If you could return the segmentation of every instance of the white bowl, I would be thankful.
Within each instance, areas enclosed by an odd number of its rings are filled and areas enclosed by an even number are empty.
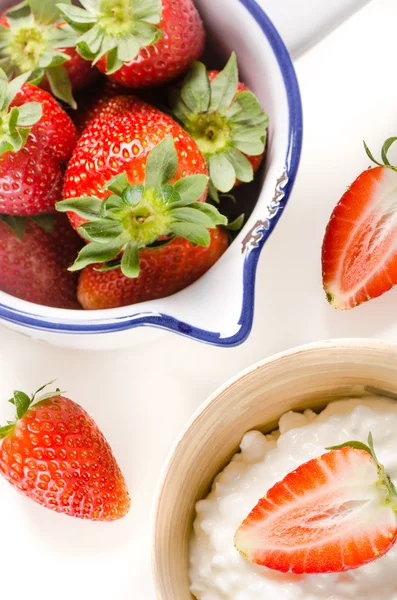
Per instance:
[[[255,0],[194,0],[207,26],[210,40],[216,40],[223,62],[233,50],[237,53],[242,79],[257,95],[270,117],[268,152],[259,197],[252,197],[255,208],[243,229],[226,253],[208,273],[193,285],[174,296],[117,309],[94,311],[75,311],[50,308],[30,303],[0,292],[0,319],[13,328],[30,336],[61,346],[94,349],[108,349],[132,344],[148,338],[145,326],[167,329],[202,341],[223,346],[236,345],[244,341],[250,332],[253,320],[255,277],[259,254],[282,213],[292,188],[300,159],[302,132],[302,116],[300,96],[295,73],[287,50],[273,25]]]
[[[189,590],[188,569],[189,542],[196,502],[206,496],[215,477],[226,465],[237,451],[243,435],[249,430],[256,429],[269,432],[276,427],[280,417],[287,411],[309,408],[319,409],[338,398],[349,396],[363,396],[377,389],[397,398],[397,345],[369,340],[342,340],[319,343],[301,347],[272,357],[248,369],[220,388],[196,413],[172,450],[162,475],[155,504],[153,524],[153,574],[159,600],[193,600]]]

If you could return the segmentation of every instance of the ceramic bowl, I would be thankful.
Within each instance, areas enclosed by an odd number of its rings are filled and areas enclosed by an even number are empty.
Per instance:
[[[341,340],[305,346],[275,356],[248,369],[217,391],[197,412],[175,446],[165,467],[157,495],[153,525],[153,572],[158,600],[193,600],[189,590],[188,569],[188,553],[196,502],[206,496],[216,475],[224,468],[238,449],[243,435],[254,428],[270,433],[277,425],[280,417],[289,410],[318,409],[341,397],[367,395],[373,390],[381,390],[397,398],[397,345],[367,340]]]
[[[252,212],[245,226],[223,257],[205,276],[185,290],[171,297],[117,309],[94,311],[75,311],[50,308],[29,303],[0,292],[0,318],[6,324],[30,336],[62,346],[92,349],[109,349],[147,340],[152,335],[144,326],[163,328],[202,341],[225,346],[235,345],[244,341],[251,330],[254,307],[255,274],[260,253],[282,214],[293,185],[300,157],[302,133],[302,117],[300,95],[294,70],[287,50],[273,25],[255,0],[194,0],[208,28],[208,40],[215,40],[219,64],[223,64],[233,49],[237,52],[242,79],[257,95],[270,117],[269,139],[266,162],[255,186],[247,187],[245,193]]]

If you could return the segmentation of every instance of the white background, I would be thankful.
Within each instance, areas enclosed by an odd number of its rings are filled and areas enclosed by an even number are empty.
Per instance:
[[[165,333],[157,341],[125,351],[98,354],[59,350],[36,343],[0,327],[1,422],[12,415],[6,401],[14,388],[30,391],[56,376],[58,385],[91,413],[109,440],[125,474],[132,494],[132,508],[128,517],[114,524],[87,523],[47,511],[20,496],[5,481],[0,481],[0,561],[2,572],[2,595],[12,594],[15,599],[46,600],[109,600],[155,600],[150,570],[150,509],[158,476],[173,440],[196,408],[217,386],[246,366],[277,351],[319,339],[355,336],[381,338],[397,342],[397,289],[372,302],[346,313],[334,311],[325,300],[321,284],[320,253],[323,232],[332,209],[348,185],[369,163],[361,147],[364,138],[376,154],[384,139],[397,133],[397,77],[395,65],[396,48],[397,4],[396,0],[375,0],[296,62],[303,97],[305,128],[303,155],[297,182],[287,210],[262,254],[259,266],[254,329],[248,341],[236,349],[218,349]]]

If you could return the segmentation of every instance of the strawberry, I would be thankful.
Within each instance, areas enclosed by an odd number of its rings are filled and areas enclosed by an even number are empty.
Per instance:
[[[251,182],[264,157],[268,117],[261,107],[257,98],[239,79],[236,56],[233,52],[223,71],[207,71],[205,65],[199,62],[194,62],[181,86],[175,88],[170,95],[171,110],[174,116],[197,143],[207,160],[211,180],[210,191],[212,198],[218,201],[218,192],[226,193],[232,190],[238,182]]]
[[[382,150],[383,163],[377,162],[365,145],[368,156],[379,166],[363,172],[348,189],[334,210],[326,230],[322,251],[323,284],[329,302],[336,308],[344,310],[353,308],[368,300],[382,295],[397,283],[397,246],[396,205],[397,167],[392,167],[387,157],[388,149],[397,138],[389,138],[385,143]]]
[[[81,247],[82,241],[70,226],[67,219],[64,215],[41,215],[37,217],[28,218],[9,216],[0,216],[0,290],[17,297],[38,304],[60,308],[75,309],[81,308],[77,301],[77,279],[76,274],[70,273],[67,269]]]
[[[192,61],[200,57],[203,51],[205,42],[205,33],[201,19],[191,0],[148,0],[137,2],[133,0],[122,1],[118,0],[82,0],[83,9],[66,3],[58,5],[64,18],[79,35],[77,42],[77,49],[81,56],[97,65],[100,70],[127,87],[137,88],[163,84],[185,73]]]
[[[89,124],[100,115],[103,109],[111,99],[116,96],[129,95],[132,91],[122,87],[120,84],[105,77],[103,81],[101,77],[90,89],[88,94],[86,89],[77,96],[77,100],[79,109],[73,113],[72,118],[77,130],[80,135]]]
[[[205,160],[194,142],[186,132],[169,117],[153,107],[134,97],[115,97],[108,102],[97,117],[88,126],[79,141],[69,163],[65,179],[64,201],[57,203],[57,209],[68,213],[72,224],[89,243],[82,250],[71,269],[76,270],[95,263],[106,263],[101,268],[120,268],[126,277],[137,277],[139,273],[139,255],[142,249],[167,244],[176,237],[182,237],[195,244],[210,246],[209,230],[219,224],[226,225],[228,221],[213,206],[204,203],[208,181]]]
[[[77,53],[75,46],[78,36],[61,18],[55,0],[27,0],[10,8],[0,16],[0,50],[1,66],[9,76],[16,76],[29,71],[31,81],[49,89],[59,99],[64,101],[74,108],[77,107],[72,92],[86,86],[95,76],[95,69]]]
[[[3,123],[3,127],[0,133],[0,213],[26,216],[55,212],[54,204],[60,198],[62,191],[64,165],[70,156],[76,141],[75,127],[69,117],[49,93],[34,86],[23,82],[27,78],[27,74],[21,75],[9,84],[4,73],[0,69],[0,117]]]
[[[198,279],[218,260],[228,247],[228,233],[223,229],[218,228],[211,231],[211,244],[207,247],[195,246],[189,241],[179,238],[174,239],[169,245],[158,248],[148,249],[142,249],[140,256],[141,268],[139,276],[134,279],[124,276],[120,269],[102,272],[93,264],[83,269],[79,279],[78,292],[79,301],[84,308],[89,310],[114,308],[169,296],[183,289]]]
[[[235,545],[239,552],[253,563],[284,572],[301,573],[318,573],[341,572],[357,568],[378,558],[388,552],[397,540],[397,493],[393,484],[375,455],[372,437],[370,433],[367,446],[359,442],[348,442],[332,449],[327,453],[302,465],[270,489],[265,497],[261,499],[236,532]]]
[[[130,499],[125,481],[108,443],[92,419],[83,408],[73,401],[63,396],[59,389],[54,392],[38,396],[45,386],[30,397],[21,391],[15,391],[10,401],[16,408],[16,419],[0,429],[0,471],[7,481],[29,498],[47,508],[70,516],[97,521],[112,521],[123,517],[128,513],[130,506]]]
[[[84,130],[92,121],[98,117],[110,99],[119,96],[138,95],[138,97],[153,106],[166,103],[166,89],[163,90],[164,99],[161,103],[162,96],[161,91],[157,88],[145,88],[138,90],[133,90],[125,87],[107,77],[100,78],[90,89],[88,94],[86,89],[77,96],[79,110],[73,113],[72,118],[80,135]]]

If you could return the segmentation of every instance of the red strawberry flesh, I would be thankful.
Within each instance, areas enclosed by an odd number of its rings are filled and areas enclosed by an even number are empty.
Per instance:
[[[342,309],[352,308],[366,301],[381,295],[397,283],[397,174],[394,170],[384,167],[376,167],[361,174],[344,195],[332,214],[324,239],[322,254],[322,263],[324,287],[330,302],[337,308]]]
[[[236,548],[252,562],[278,571],[297,573],[316,573],[339,572],[356,568],[374,560],[388,551],[396,541],[397,531],[397,518],[386,489],[380,482],[377,464],[367,451],[349,447],[345,447],[325,454],[300,466],[269,490],[238,529],[235,538]]]

